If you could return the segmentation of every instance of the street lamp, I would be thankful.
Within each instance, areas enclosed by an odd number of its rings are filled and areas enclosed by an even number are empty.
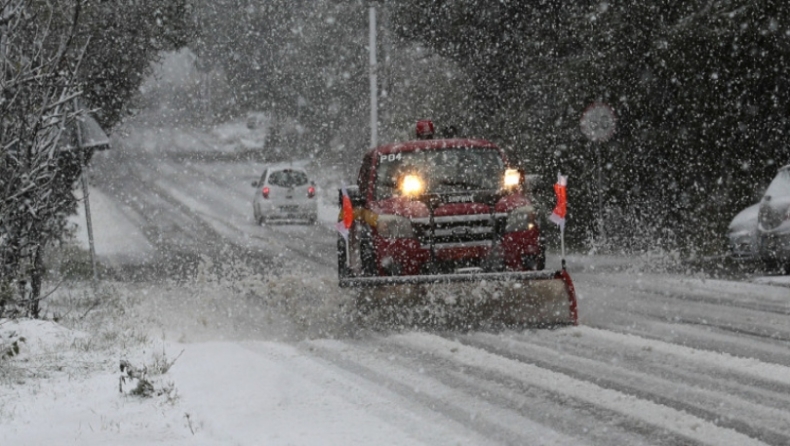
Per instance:
[[[600,145],[594,143],[600,143],[608,141],[616,131],[616,116],[612,108],[608,104],[596,102],[588,106],[583,113],[580,122],[580,128],[583,134],[595,145],[596,153],[597,172],[598,176],[597,181],[598,223],[600,238],[605,239],[603,216],[602,195],[602,162],[601,158]]]
[[[82,111],[73,122],[73,126],[70,130],[71,137],[69,143],[63,150],[76,149],[80,155],[81,165],[81,180],[86,218],[86,228],[88,233],[90,254],[91,258],[93,278],[95,284],[97,277],[96,257],[90,209],[88,187],[88,175],[87,156],[89,150],[102,150],[110,148],[109,138],[94,118],[90,116],[84,106],[79,103],[78,99],[74,99],[73,106],[75,112]]]

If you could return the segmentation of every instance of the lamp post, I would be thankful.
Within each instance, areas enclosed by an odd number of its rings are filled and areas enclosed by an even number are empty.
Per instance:
[[[92,220],[90,210],[88,186],[88,150],[101,150],[109,148],[109,139],[96,121],[86,111],[76,118],[74,128],[76,148],[79,153],[81,165],[81,180],[86,218],[86,228],[88,233],[89,245],[92,267],[93,282],[96,283],[98,278]],[[76,98],[73,105],[75,111],[84,110],[84,109]]]
[[[88,172],[87,151],[91,149],[82,147],[81,137],[78,131],[78,136],[79,144],[78,149],[80,154],[81,168],[81,182],[83,194],[83,198],[86,220],[86,227],[88,235],[89,245],[89,249],[92,267],[92,277],[94,284],[98,278],[97,272],[95,248],[92,223],[89,200],[88,179]]]

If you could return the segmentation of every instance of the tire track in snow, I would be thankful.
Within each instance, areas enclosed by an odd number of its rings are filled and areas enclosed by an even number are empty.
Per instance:
[[[555,335],[534,332],[514,334],[502,343],[519,345],[524,344],[541,346],[558,352],[568,358],[585,358],[618,366],[625,369],[656,376],[697,388],[707,389],[723,395],[730,395],[768,407],[784,410],[790,406],[790,386],[771,377],[759,376],[749,373],[739,373],[739,369],[727,368],[721,364],[733,356],[726,353],[719,353],[641,337],[587,327],[578,327]],[[601,339],[588,334],[589,329],[640,340],[632,342],[620,342],[615,339]],[[654,342],[666,347],[670,352],[681,348],[692,353],[686,357],[679,356],[654,347]],[[762,363],[775,370],[777,375],[790,373],[790,368],[772,363]],[[721,361],[697,361],[698,354],[720,355]],[[735,357],[738,361],[742,360],[750,365],[761,364],[761,361],[751,358]],[[790,434],[790,423],[786,429]]]
[[[609,325],[606,329],[618,332],[631,334],[645,338],[676,344],[681,342],[685,345],[693,345],[695,349],[726,352],[734,356],[754,358],[764,362],[790,366],[790,354],[785,343],[766,342],[765,338],[748,336],[718,329],[710,326],[686,325],[662,321],[644,320],[637,325],[631,324],[624,326]],[[590,328],[604,328],[600,326],[596,327],[591,325]]]
[[[786,345],[790,340],[790,318],[783,318],[787,320],[765,319],[747,309],[729,314],[712,315],[709,309],[715,309],[721,311],[718,307],[705,307],[693,304],[684,305],[682,314],[674,313],[657,302],[654,295],[646,293],[632,293],[630,297],[639,297],[642,304],[639,308],[629,308],[627,313],[633,320],[633,316],[641,316],[648,320],[668,322],[678,325],[697,326],[702,330],[711,328],[739,335],[744,335],[754,338],[759,338],[763,341]]]
[[[395,388],[383,386],[380,379],[360,379],[360,371],[338,366],[336,356],[326,359],[322,348],[315,343],[299,343],[295,347],[276,344],[255,342],[238,345],[251,352],[278,368],[288,370],[288,377],[282,377],[290,382],[303,380],[311,383],[327,395],[322,400],[335,398],[342,399],[362,411],[403,432],[412,438],[412,444],[439,445],[482,445],[495,444],[488,435],[481,435],[470,427],[467,419],[448,421],[443,414],[426,408],[413,399],[406,397]],[[388,441],[372,440],[369,444],[387,444]],[[268,369],[261,374],[271,373]]]
[[[550,370],[584,381],[593,382],[597,385],[682,411],[706,420],[721,427],[728,427],[749,436],[774,445],[790,444],[790,423],[786,407],[790,407],[790,400],[777,398],[772,405],[766,404],[754,395],[734,395],[710,385],[700,385],[701,374],[711,370],[700,371],[694,376],[674,373],[673,368],[687,366],[682,361],[694,358],[678,357],[665,367],[663,362],[665,350],[672,350],[673,346],[647,351],[642,349],[647,346],[637,343],[619,342],[615,339],[602,339],[591,337],[593,342],[585,342],[583,346],[572,345],[577,337],[573,336],[582,332],[582,340],[588,332],[583,327],[581,331],[573,330],[571,336],[554,337],[554,346],[536,345],[530,336],[516,336],[506,340],[492,334],[482,333],[458,337],[458,342],[524,363]],[[624,350],[619,357],[607,354],[619,349]],[[772,396],[767,390],[761,394],[771,400]],[[708,374],[705,384],[709,384],[712,378]],[[557,343],[558,339],[563,343],[561,349]],[[658,355],[662,356],[653,360]]]
[[[667,296],[666,294],[648,290],[631,289],[626,291],[630,305],[624,309],[630,314],[636,313],[657,320],[669,320],[677,323],[692,324],[715,327],[726,330],[735,332],[783,342],[790,342],[790,317],[780,313],[768,312],[739,307],[728,306],[713,302],[705,302],[694,300],[685,300],[682,295]],[[610,296],[609,306],[617,298]]]
[[[575,439],[570,443],[608,446],[614,444],[641,445],[694,445],[689,439],[590,403],[570,398],[555,391],[528,386],[510,377],[459,364],[451,359],[438,358],[396,343],[385,340],[366,339],[364,343],[349,341],[345,343],[318,341],[310,342],[310,351],[323,357],[339,366],[359,374],[361,379],[372,380],[389,389],[398,389],[406,398],[418,400],[434,410],[445,412],[450,411],[466,413],[470,419],[484,415],[478,412],[470,413],[470,408],[459,395],[485,401],[493,407],[512,412],[512,426],[524,425],[529,428],[536,423]],[[536,444],[535,440],[529,433],[510,427],[526,438],[505,442],[509,444]],[[456,393],[443,392],[437,394],[431,391],[437,382]]]
[[[460,387],[457,381],[442,379],[425,372],[425,367],[412,366],[404,356],[398,357],[367,345],[358,346],[339,341],[323,340],[307,342],[310,353],[346,370],[360,378],[377,386],[395,392],[406,400],[418,403],[440,417],[446,418],[472,429],[479,435],[490,440],[490,444],[576,445],[588,444],[583,440],[560,433],[551,427],[537,423],[522,415],[515,404],[510,407],[500,401],[494,404],[472,389]]]
[[[599,285],[612,285],[632,291],[642,292],[661,296],[665,298],[681,300],[685,302],[694,302],[710,304],[720,307],[725,306],[765,313],[790,316],[790,298],[785,289],[776,286],[743,282],[688,278],[681,279],[671,276],[657,277],[653,275],[639,274],[627,282],[619,280],[621,276],[616,274],[610,275],[602,274],[594,276],[594,281]],[[622,283],[628,283],[625,288]]]
[[[659,323],[672,324],[682,327],[696,326],[701,334],[707,330],[719,330],[754,338],[755,345],[786,351],[787,342],[790,341],[790,317],[776,313],[767,313],[754,310],[711,303],[687,302],[678,297],[666,297],[662,292],[634,289],[623,281],[621,289],[600,281],[598,276],[585,275],[577,278],[580,297],[580,323],[611,329],[618,326],[621,331],[646,331],[641,329],[641,325]],[[734,354],[752,355],[738,346],[722,342],[715,350],[728,351]],[[694,337],[684,339],[696,344]],[[714,293],[718,290],[714,288],[707,292]],[[785,356],[790,364],[790,357]]]
[[[495,374],[503,374],[524,384],[559,393],[569,398],[580,400],[640,421],[702,444],[714,446],[737,446],[760,445],[766,444],[732,429],[718,426],[708,421],[683,411],[632,396],[619,391],[601,387],[591,382],[573,378],[567,375],[500,356],[462,343],[423,333],[411,333],[388,338],[393,342],[403,345],[411,350],[422,351],[470,367],[485,370]]]
[[[790,391],[790,367],[769,363],[765,363],[752,358],[737,357],[724,353],[694,349],[686,346],[678,345],[652,340],[629,334],[623,334],[610,331],[586,327],[578,327],[579,332],[586,336],[598,339],[603,343],[615,342],[621,344],[639,348],[649,347],[653,351],[675,356],[681,359],[696,363],[702,363],[720,369],[724,368],[741,374],[750,376],[765,381],[779,383]]]

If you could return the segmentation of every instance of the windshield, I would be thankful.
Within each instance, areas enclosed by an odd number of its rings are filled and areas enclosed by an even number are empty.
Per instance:
[[[304,185],[308,183],[308,178],[305,172],[296,170],[287,169],[273,172],[269,175],[268,184],[282,187],[296,187]]]
[[[401,178],[407,174],[418,174],[426,184],[426,193],[448,193],[475,190],[490,190],[499,188],[505,167],[499,151],[491,148],[477,148],[460,147],[437,150],[429,150],[380,155],[377,161],[375,199],[385,199],[397,194],[397,186]]]
[[[772,181],[764,194],[767,196],[776,197],[785,197],[790,196],[790,169],[782,169]]]

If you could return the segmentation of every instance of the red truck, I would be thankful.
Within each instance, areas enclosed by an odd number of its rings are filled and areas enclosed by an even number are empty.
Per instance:
[[[502,288],[525,291],[547,286],[551,282],[559,283],[551,296],[521,296],[516,290],[512,300],[530,302],[531,306],[548,304],[550,313],[555,314],[558,299],[562,315],[532,317],[533,321],[576,322],[576,302],[572,283],[566,271],[545,272],[545,252],[534,208],[525,185],[523,172],[509,167],[505,153],[493,143],[478,139],[431,139],[433,124],[423,121],[418,124],[417,140],[377,147],[364,154],[356,185],[340,191],[341,214],[339,220],[349,223],[348,233],[338,237],[338,270],[341,287],[387,288],[387,294],[398,296],[397,286],[420,284],[435,286],[448,283],[486,281],[492,290]]]

